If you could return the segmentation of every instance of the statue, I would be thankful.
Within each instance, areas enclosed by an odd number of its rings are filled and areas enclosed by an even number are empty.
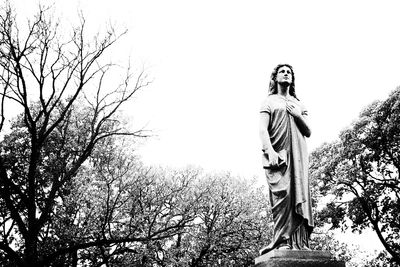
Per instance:
[[[260,256],[274,249],[310,250],[309,245],[309,238],[314,226],[311,208],[311,201],[308,177],[308,156],[305,138],[310,136],[311,131],[307,121],[307,111],[295,94],[295,78],[292,67],[287,64],[278,65],[272,72],[268,96],[262,105],[260,112],[260,135],[262,143],[263,159],[263,165],[269,187],[274,225],[273,241],[266,247],[260,249]]]

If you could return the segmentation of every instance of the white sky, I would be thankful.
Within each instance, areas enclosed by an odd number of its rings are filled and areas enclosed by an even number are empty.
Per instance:
[[[65,22],[74,21],[78,10],[82,10],[88,22],[93,28],[111,21],[120,29],[127,28],[129,32],[121,41],[114,53],[116,60],[133,57],[139,67],[145,65],[154,82],[138,96],[133,104],[126,107],[126,115],[131,116],[138,127],[148,124],[157,136],[148,140],[139,150],[145,163],[176,167],[196,165],[208,170],[225,171],[248,176],[257,176],[263,182],[258,131],[259,109],[261,101],[266,95],[271,71],[278,63],[290,63],[295,69],[297,95],[308,108],[313,132],[308,142],[310,151],[325,141],[330,141],[337,137],[340,131],[356,119],[362,108],[376,99],[383,99],[400,84],[399,66],[400,62],[400,5],[395,1],[321,1],[265,1],[204,0],[200,1],[180,0],[141,0],[89,0],[47,1],[41,3],[53,3]],[[38,1],[14,0],[14,4],[20,17],[35,11]]]
[[[114,52],[116,58],[134,58],[138,66],[145,65],[154,82],[140,94],[133,104],[126,107],[126,115],[132,115],[138,127],[146,124],[158,136],[148,140],[139,151],[146,163],[173,166],[197,165],[209,170],[227,171],[250,176],[262,176],[260,157],[260,143],[258,135],[258,111],[262,100],[266,95],[271,71],[279,63],[291,63],[295,69],[297,94],[309,110],[313,133],[308,142],[310,151],[325,141],[333,140],[344,127],[357,117],[361,109],[375,99],[383,99],[400,84],[399,67],[400,60],[399,5],[394,1],[339,1],[214,1],[178,1],[90,0],[60,1],[40,1],[45,4],[54,2],[57,11],[62,13],[64,22],[75,19],[78,10],[82,10],[89,25],[104,25],[111,20],[120,29],[127,28],[128,32]],[[21,16],[35,10],[37,1],[24,1],[18,0],[14,3]]]

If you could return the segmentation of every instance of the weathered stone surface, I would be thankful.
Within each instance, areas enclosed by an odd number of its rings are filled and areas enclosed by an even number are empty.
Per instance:
[[[318,267],[322,266],[327,267],[346,267],[344,262],[334,260],[329,252],[325,251],[317,251],[295,250],[274,250],[264,255],[260,256],[255,259],[255,267]]]
[[[274,258],[267,262],[262,262],[255,265],[255,267],[345,267],[345,263],[343,262],[338,261],[330,259],[314,259],[316,260],[310,259],[278,259]]]
[[[310,251],[306,250],[274,250],[270,252],[260,256],[256,258],[256,263],[268,260],[272,258],[276,258],[295,259],[309,259],[311,258],[316,259],[331,259],[332,257],[331,253],[327,251],[323,251],[313,250]]]

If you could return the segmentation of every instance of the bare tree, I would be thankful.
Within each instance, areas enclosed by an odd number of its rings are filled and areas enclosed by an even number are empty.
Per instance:
[[[3,263],[21,266],[41,266],[49,263],[51,253],[43,256],[40,245],[53,215],[55,205],[63,194],[66,187],[72,181],[99,143],[111,136],[119,135],[144,136],[143,131],[128,132],[119,121],[116,115],[122,104],[128,101],[140,89],[149,84],[143,71],[134,76],[129,67],[122,69],[117,65],[103,60],[106,54],[125,32],[118,35],[111,26],[103,35],[97,35],[90,39],[85,32],[85,19],[81,15],[79,26],[73,27],[68,39],[59,24],[52,22],[49,10],[40,7],[34,18],[27,25],[27,29],[21,32],[16,22],[15,11],[7,5],[2,7],[0,18],[0,85],[0,129],[3,133],[8,106],[11,102],[20,107],[22,113],[13,123],[9,134],[3,134],[4,138],[1,143],[0,164],[0,193],[1,225],[2,231],[0,245],[1,254],[5,259]],[[84,243],[62,248],[56,253],[61,254],[96,244]],[[125,73],[122,79],[112,85],[110,74],[121,70]],[[112,242],[103,238],[95,242],[107,244]]]

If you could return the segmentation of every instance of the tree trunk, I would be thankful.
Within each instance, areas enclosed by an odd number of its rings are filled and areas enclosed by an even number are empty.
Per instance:
[[[37,240],[36,236],[30,236],[26,239],[25,246],[26,246],[24,254],[24,267],[35,266],[39,266],[38,263],[38,257],[37,244]]]

